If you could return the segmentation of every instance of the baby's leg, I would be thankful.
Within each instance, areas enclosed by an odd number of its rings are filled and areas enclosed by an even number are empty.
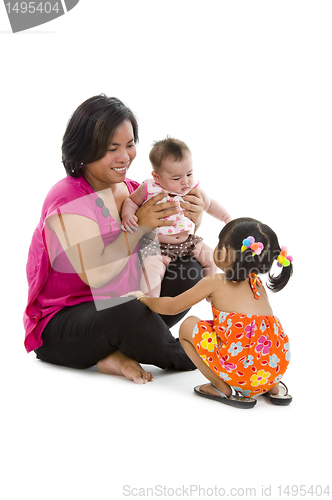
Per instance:
[[[142,275],[140,284],[140,288],[143,292],[151,297],[160,297],[161,282],[166,270],[166,268],[171,261],[170,257],[162,255],[147,256],[143,261],[142,270]]]
[[[228,397],[232,394],[230,386],[215,374],[202,359],[197,352],[193,343],[192,336],[193,330],[195,326],[200,320],[200,319],[194,316],[190,316],[184,320],[180,327],[179,338],[182,346],[188,356],[200,371],[212,384],[216,388]],[[200,387],[204,387],[204,392],[214,395],[219,395],[209,384]]]
[[[204,274],[205,276],[217,273],[218,269],[214,262],[213,257],[213,250],[207,245],[203,242],[199,242],[195,247],[193,251],[194,257],[199,261],[202,266],[204,270]]]

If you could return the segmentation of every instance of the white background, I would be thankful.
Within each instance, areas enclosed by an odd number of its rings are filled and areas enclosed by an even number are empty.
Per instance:
[[[25,32],[12,35],[4,6],[0,5],[1,83],[1,209],[2,239],[1,414],[2,496],[7,500],[20,498],[59,499],[122,498],[130,490],[143,498],[151,498],[154,485],[166,486],[166,496],[176,496],[172,488],[195,485],[207,488],[256,488],[257,499],[271,485],[273,498],[278,498],[278,485],[329,485],[330,476],[331,355],[330,290],[331,259],[330,198],[331,136],[331,25],[332,9],[330,1],[237,1],[120,1],[83,0],[67,14],[47,24]],[[102,92],[120,98],[138,115],[140,130],[139,152],[128,176],[141,182],[150,172],[148,153],[153,141],[171,135],[185,141],[192,150],[196,175],[207,192],[222,203],[234,217],[252,216],[270,225],[294,257],[294,277],[285,290],[270,299],[291,340],[292,361],[284,379],[295,401],[288,408],[277,408],[260,399],[253,410],[243,411],[195,397],[192,387],[205,381],[200,372],[178,373],[151,368],[156,381],[141,387],[120,377],[109,377],[92,370],[82,372],[43,364],[24,351],[22,318],[27,296],[25,266],[29,245],[46,193],[65,173],[61,161],[61,141],[69,116],[83,100]],[[207,214],[198,233],[213,247],[221,227]],[[190,312],[209,320],[211,307],[203,301]]]

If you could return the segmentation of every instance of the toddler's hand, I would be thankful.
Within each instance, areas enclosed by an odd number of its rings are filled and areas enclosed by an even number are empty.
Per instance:
[[[130,292],[126,294],[121,296],[122,297],[132,296],[137,298],[145,294],[141,291],[133,291],[131,292]]]
[[[133,233],[133,231],[136,231],[138,226],[137,222],[138,218],[134,215],[130,216],[126,216],[122,219],[122,223],[121,228],[123,231],[128,231],[129,233]]]

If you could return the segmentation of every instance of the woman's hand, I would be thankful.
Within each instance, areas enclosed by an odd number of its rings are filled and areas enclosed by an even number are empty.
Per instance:
[[[185,216],[189,218],[195,225],[196,229],[200,226],[202,218],[204,207],[204,203],[203,198],[198,189],[196,188],[190,191],[187,195],[183,196],[183,200],[188,203],[181,202],[181,206],[183,210]]]
[[[171,216],[180,212],[180,207],[178,201],[174,201],[159,203],[157,202],[164,198],[166,194],[162,193],[151,198],[139,208],[135,214],[137,218],[137,222],[139,226],[148,227],[154,229],[159,226],[173,226],[174,221],[163,219],[167,216]]]

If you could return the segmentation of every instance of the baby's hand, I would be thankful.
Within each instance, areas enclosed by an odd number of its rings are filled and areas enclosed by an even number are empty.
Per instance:
[[[136,231],[138,226],[137,222],[138,218],[134,215],[130,216],[124,216],[122,220],[122,222],[121,229],[124,231],[128,231],[129,233],[133,233],[133,231]]]

